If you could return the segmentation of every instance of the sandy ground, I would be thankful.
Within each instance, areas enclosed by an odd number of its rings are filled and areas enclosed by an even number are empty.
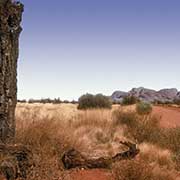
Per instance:
[[[70,172],[70,180],[113,180],[112,176],[110,172],[106,170],[97,169],[93,169],[91,170],[74,170]]]
[[[153,108],[153,113],[156,115],[161,117],[160,125],[165,128],[171,128],[179,126],[180,128],[180,108],[174,107],[163,107],[157,106]]]

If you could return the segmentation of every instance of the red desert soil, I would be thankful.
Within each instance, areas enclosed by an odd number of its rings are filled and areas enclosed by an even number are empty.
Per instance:
[[[70,172],[70,180],[113,180],[112,177],[111,173],[105,170],[97,169],[93,169],[91,170],[74,170]]]
[[[165,128],[171,128],[179,126],[180,128],[180,108],[176,107],[164,107],[156,106],[153,108],[153,112],[156,116],[157,115],[161,117],[160,125]]]

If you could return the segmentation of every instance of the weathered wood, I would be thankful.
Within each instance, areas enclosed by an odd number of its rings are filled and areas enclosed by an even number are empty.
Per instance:
[[[1,0],[0,3],[0,142],[6,143],[11,142],[15,134],[15,124],[14,115],[17,98],[17,78],[16,80],[17,72],[17,62],[19,49],[18,48],[19,39],[19,35],[22,29],[20,25],[23,9],[23,5],[18,2],[13,2],[10,0]]]
[[[78,168],[86,168],[90,169],[97,168],[109,168],[112,164],[113,163],[122,160],[131,159],[135,157],[140,151],[137,147],[137,145],[130,142],[119,142],[122,144],[128,147],[129,149],[128,151],[122,152],[112,157],[103,157],[96,159],[89,159],[81,154],[80,152],[74,149],[68,150],[70,151],[65,152],[62,158],[62,161],[65,169]]]
[[[27,147],[20,145],[10,145],[0,144],[0,158],[1,156],[0,165],[0,174],[1,174],[5,176],[7,180],[13,180],[19,177],[24,178],[24,180],[27,176],[27,174],[30,169],[33,165],[33,156],[31,152]]]

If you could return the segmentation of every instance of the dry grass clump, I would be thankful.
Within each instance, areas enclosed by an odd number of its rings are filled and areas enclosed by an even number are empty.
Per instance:
[[[173,153],[169,150],[167,149],[163,149],[159,147],[156,145],[146,143],[142,143],[139,147],[140,149],[140,153],[139,158],[144,160],[145,162],[150,164],[153,165],[157,165],[164,168],[170,169],[170,170],[175,168],[175,164],[172,159],[172,157]]]
[[[180,152],[180,140],[179,142],[180,136],[180,127],[175,127],[177,128],[174,128],[163,130],[163,137],[162,146],[165,146],[163,147],[167,146],[171,149],[172,149],[173,152],[178,152],[176,153]]]
[[[129,160],[121,161],[118,163],[114,164],[113,169],[113,175],[115,179],[116,180],[179,180],[179,179],[176,172],[161,168],[158,166],[153,165],[149,164],[145,161],[141,159],[136,159],[132,160]]]
[[[173,154],[173,159],[176,163],[177,166],[176,167],[179,171],[180,169],[180,127],[177,127],[175,128],[164,130],[163,131],[161,138],[160,144],[159,145],[164,148],[168,148],[168,149],[172,150]]]
[[[113,169],[113,174],[115,178],[115,180],[153,180],[152,168],[145,163],[144,161],[140,160],[124,160],[126,161],[121,161],[118,163],[114,164]]]
[[[131,111],[127,112],[125,112],[120,109],[121,110],[116,110],[114,113],[114,123],[117,125],[125,125],[127,128],[125,134],[127,137],[131,137],[135,139],[138,143],[147,142],[151,142],[153,143],[159,140],[160,133],[159,120],[154,116],[140,116],[135,112]]]
[[[164,129],[159,126],[159,120],[157,117],[149,115],[147,116],[140,116],[138,115],[134,112],[125,112],[120,109],[121,110],[116,110],[114,113],[114,123],[117,125],[123,125],[125,126],[124,135],[129,138],[131,138],[135,140],[139,143],[145,143],[143,142],[154,144],[164,149],[168,149],[173,152],[172,153],[171,157],[176,163],[176,167],[179,171],[180,167],[180,140],[179,142],[180,136],[180,127],[168,129]]]
[[[64,151],[72,147],[76,147],[75,141],[71,135],[70,130],[70,128],[69,128],[61,122],[57,122],[56,120],[52,119],[46,119],[42,120],[33,122],[28,122],[24,127],[19,129],[17,126],[16,143],[20,143],[26,145],[30,148],[33,153],[35,166],[33,172],[29,175],[28,179],[32,180],[36,179],[43,180],[55,179],[62,176],[62,166],[60,163],[60,158]]]

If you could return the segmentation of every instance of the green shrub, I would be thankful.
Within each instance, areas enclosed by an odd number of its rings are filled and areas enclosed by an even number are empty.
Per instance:
[[[175,99],[174,102],[174,104],[179,105],[180,105],[180,99]]]
[[[78,109],[86,109],[101,108],[111,108],[112,106],[112,104],[109,98],[108,97],[101,94],[94,95],[90,94],[87,94],[83,95],[80,97],[78,103],[79,101]]]
[[[152,105],[149,103],[144,102],[140,102],[136,104],[136,110],[139,115],[147,115],[151,113],[152,111]]]
[[[127,96],[123,98],[122,105],[131,105],[135,104],[139,101],[137,97],[133,96]]]

